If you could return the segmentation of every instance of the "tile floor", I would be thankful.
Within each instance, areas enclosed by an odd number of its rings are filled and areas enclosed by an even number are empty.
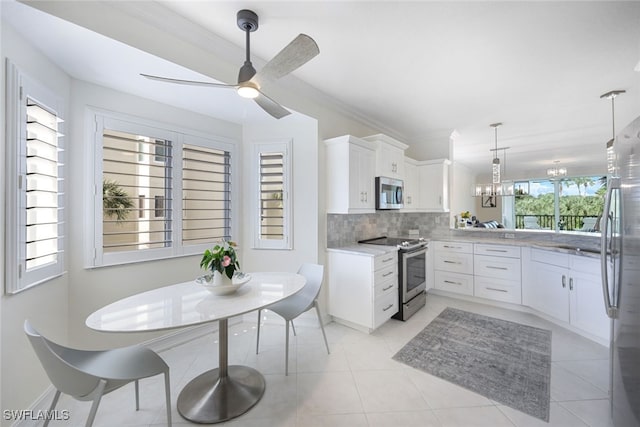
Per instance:
[[[611,426],[608,416],[608,349],[532,315],[430,294],[427,306],[406,322],[391,320],[370,336],[335,323],[325,326],[332,354],[327,355],[319,328],[297,326],[298,336],[291,341],[289,377],[284,376],[284,326],[268,321],[261,331],[261,354],[255,355],[255,322],[245,322],[230,327],[229,364],[243,364],[254,367],[265,375],[267,386],[263,399],[246,414],[222,425],[279,427],[350,426],[401,427],[408,426],[475,427],[583,426],[600,427]],[[440,379],[391,360],[394,354],[447,306],[553,330],[550,423],[546,423]],[[141,410],[135,411],[133,384],[104,396],[94,426],[166,426],[162,376],[141,381]],[[217,335],[211,334],[160,353],[171,367],[173,426],[194,425],[181,418],[174,406],[181,388],[196,375],[217,365]],[[83,426],[90,406],[88,402],[77,402],[63,395],[57,409],[69,409],[72,420],[49,425]],[[275,316],[267,311],[265,316]]]

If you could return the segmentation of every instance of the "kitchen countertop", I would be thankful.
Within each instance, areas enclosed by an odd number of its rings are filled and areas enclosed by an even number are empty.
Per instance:
[[[489,238],[479,237],[447,236],[449,237],[434,238],[431,240],[443,241],[476,243],[479,244],[490,244],[527,247],[569,254],[573,255],[577,255],[595,258],[600,258],[600,250],[590,245],[586,245],[576,242],[571,243],[563,242],[543,241],[529,240],[509,239]]]
[[[399,250],[394,246],[371,245],[365,244],[360,244],[354,243],[354,244],[341,247],[337,248],[327,248],[327,251],[333,252],[352,253],[374,257]]]

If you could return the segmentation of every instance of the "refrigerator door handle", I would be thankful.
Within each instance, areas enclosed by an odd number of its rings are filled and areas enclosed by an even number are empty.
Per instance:
[[[601,231],[601,266],[602,286],[605,309],[608,316],[613,319],[617,316],[617,308],[611,304],[611,299],[610,295],[608,271],[608,256],[607,239],[609,232],[609,224],[613,219],[610,213],[612,195],[613,191],[618,191],[620,188],[620,178],[609,178],[608,187],[605,199],[605,203],[603,213],[603,228]],[[614,255],[614,249],[612,246],[610,253]]]

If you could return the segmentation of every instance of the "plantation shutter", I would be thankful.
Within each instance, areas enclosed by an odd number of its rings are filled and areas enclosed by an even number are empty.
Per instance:
[[[183,147],[182,182],[183,198],[182,221],[182,245],[193,245],[231,239],[231,152],[184,143]]]
[[[103,183],[103,218],[102,245],[103,253],[163,248],[172,246],[172,186],[172,142],[165,139],[106,129],[103,132]]]
[[[260,184],[259,188],[260,196],[260,239],[275,240],[282,240],[284,237],[284,214],[283,205],[284,183],[284,153],[280,152],[260,152],[260,174],[259,178]]]
[[[63,121],[53,112],[31,98],[26,99],[26,182],[19,185],[24,189],[24,222],[26,230],[25,238],[24,271],[28,273],[45,266],[57,263],[62,248],[63,230],[63,205],[62,201],[63,187],[60,157],[62,150],[58,140],[62,136],[58,131],[58,124]]]

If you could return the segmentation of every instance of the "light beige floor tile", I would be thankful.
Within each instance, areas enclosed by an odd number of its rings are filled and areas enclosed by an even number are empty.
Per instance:
[[[425,410],[429,408],[418,389],[404,374],[404,372],[392,371],[377,371],[354,371],[355,382],[362,401],[363,408],[365,412],[381,411],[400,411]]]
[[[422,410],[420,411],[392,412],[367,412],[366,416],[368,421],[369,427],[439,427],[443,426],[431,410]]]
[[[605,391],[600,389],[576,375],[566,370],[559,366],[554,362],[551,367],[551,399],[554,401],[566,401],[592,399],[607,399],[609,394]]]
[[[331,372],[318,374],[313,373],[307,374],[297,374],[297,387],[298,393],[297,397],[298,415],[302,415],[313,414],[313,415],[351,413],[362,413],[363,410],[360,397],[353,378],[351,372]]]
[[[587,381],[591,384],[604,391],[609,391],[609,359],[600,359],[598,360],[589,360],[563,361],[555,362],[557,365]]]
[[[610,415],[610,405],[608,399],[601,399],[599,400],[588,400],[568,402],[560,402],[560,405],[567,409],[578,417],[591,427],[614,427]]]
[[[544,421],[526,414],[518,410],[499,404],[498,409],[503,413],[518,427],[586,427],[588,426],[577,417],[557,403],[550,403],[550,417],[548,423]]]
[[[297,350],[297,373],[349,371],[350,367],[344,350],[342,346],[338,344],[333,345],[330,349],[331,353],[328,355],[324,343],[318,343],[314,345],[298,345]]]
[[[435,415],[441,423],[442,427],[513,427],[514,425],[496,406],[485,406],[483,407],[436,409],[434,412]]]
[[[459,386],[418,370],[413,369],[407,373],[409,378],[416,386],[431,409],[465,407],[486,406],[493,406],[493,403],[485,397]]]
[[[383,338],[379,337],[372,337],[369,339],[351,343],[343,344],[344,350],[351,370],[395,370],[404,369],[403,365],[393,360],[392,357],[395,353],[392,351]]]
[[[367,420],[364,413],[353,413],[349,414],[331,414],[329,415],[307,414],[299,415],[297,423],[297,427],[368,427]]]

